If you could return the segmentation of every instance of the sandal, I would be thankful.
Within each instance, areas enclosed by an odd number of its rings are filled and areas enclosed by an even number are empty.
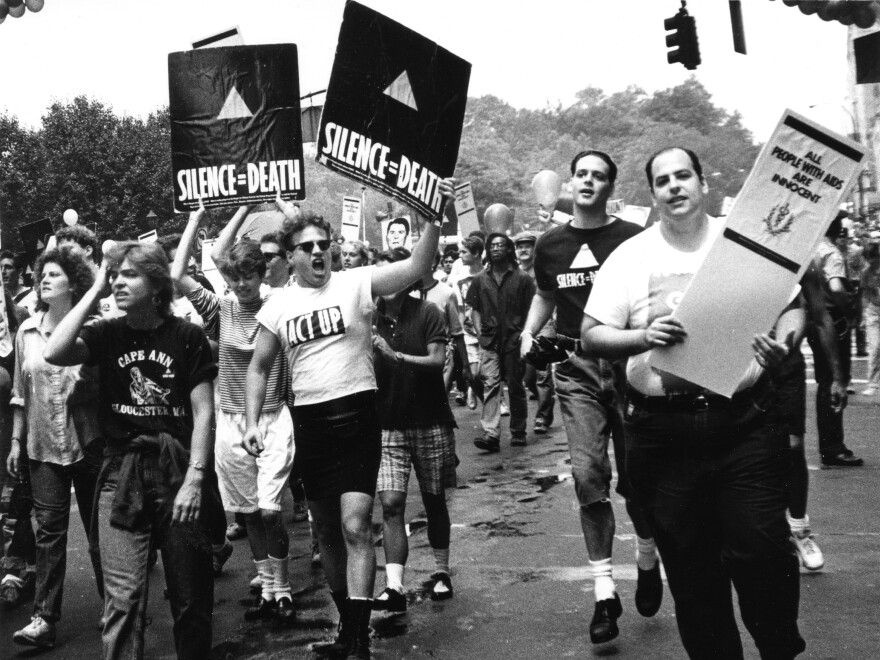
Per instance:
[[[445,572],[436,572],[431,575],[431,578],[429,591],[431,600],[439,601],[453,598],[453,589],[450,575]],[[436,591],[437,584],[441,584],[446,587],[446,591]]]

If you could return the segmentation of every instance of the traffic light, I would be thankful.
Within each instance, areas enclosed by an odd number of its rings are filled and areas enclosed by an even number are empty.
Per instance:
[[[791,7],[797,7],[804,15],[811,15],[815,14],[824,21],[836,21],[848,26],[855,24],[858,28],[867,29],[874,25],[878,17],[878,9],[875,2],[862,0],[783,0],[784,4]]]
[[[695,19],[689,15],[685,7],[682,7],[676,15],[664,20],[665,31],[672,33],[666,35],[666,46],[674,48],[667,53],[667,59],[670,64],[681,63],[687,70],[695,70],[701,61],[695,23]]]

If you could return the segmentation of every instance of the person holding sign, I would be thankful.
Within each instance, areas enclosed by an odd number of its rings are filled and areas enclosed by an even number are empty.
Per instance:
[[[156,243],[121,242],[109,251],[99,270],[94,284],[55,328],[45,347],[46,362],[64,367],[83,363],[98,367],[101,390],[101,418],[107,446],[97,488],[99,545],[104,572],[105,606],[102,638],[104,659],[143,657],[149,582],[148,558],[151,547],[160,547],[174,626],[174,646],[179,659],[200,660],[211,656],[212,618],[214,588],[211,543],[204,512],[211,510],[212,485],[210,460],[213,449],[213,381],[217,371],[204,330],[172,314],[173,284],[164,250]],[[109,283],[123,317],[85,322],[107,289]]]
[[[798,630],[799,570],[785,513],[788,503],[787,479],[790,469],[789,440],[778,422],[776,391],[768,376],[788,354],[790,339],[781,344],[764,334],[753,339],[755,357],[730,400],[649,365],[650,352],[683,342],[688,332],[673,315],[674,307],[724,226],[724,220],[708,218],[705,207],[708,190],[698,157],[692,151],[676,147],[660,150],[647,161],[646,174],[661,222],[620,245],[601,267],[586,306],[581,337],[585,354],[612,359],[627,357],[628,399],[625,420],[628,474],[638,502],[646,516],[661,555],[675,604],[677,622],[684,647],[691,658],[742,658],[742,645],[733,608],[731,584],[736,588],[742,619],[763,658],[792,658],[806,649]],[[777,336],[787,338],[793,331],[788,309],[777,322]]]
[[[264,436],[264,450],[255,458],[240,444],[245,431],[245,390],[242,376],[247,370],[260,327],[256,315],[279,289],[260,289],[267,270],[267,259],[256,241],[243,239],[233,244],[234,237],[248,210],[247,206],[240,207],[222,232],[211,254],[233,296],[222,297],[208,291],[186,273],[193,240],[206,211],[202,205],[197,211],[191,213],[171,267],[171,274],[177,286],[204,320],[207,336],[219,344],[219,404],[215,451],[215,463],[222,501],[226,510],[244,515],[250,547],[260,580],[261,596],[257,604],[245,612],[246,620],[273,619],[286,626],[296,619],[288,572],[289,537],[281,515],[281,498],[293,465],[292,421],[287,407],[288,381],[287,364],[279,354],[270,369],[259,424]]]
[[[371,266],[336,272],[331,271],[331,226],[315,213],[285,214],[284,246],[298,282],[271,298],[257,314],[260,328],[246,380],[246,430],[242,443],[256,457],[265,449],[265,435],[257,423],[264,403],[266,386],[275,357],[283,347],[290,366],[296,451],[311,512],[318,529],[321,557],[327,581],[341,617],[339,636],[330,651],[343,657],[351,651],[369,657],[369,626],[375,575],[375,554],[372,543],[371,517],[381,455],[381,429],[376,404],[376,378],[374,373],[371,331],[375,297],[394,293],[417,281],[429,269],[438,244],[443,205],[453,196],[453,179],[444,179],[440,184],[444,201],[434,223],[428,223],[410,258],[379,268]]]
[[[623,406],[624,377],[620,365],[611,361],[559,350],[556,358],[556,389],[570,450],[581,525],[594,579],[595,611],[589,628],[592,643],[608,642],[619,634],[616,620],[623,613],[612,575],[612,552],[616,523],[610,500],[611,466],[608,449],[609,441],[613,442],[618,477],[617,492],[626,498],[627,509],[636,531],[638,575],[635,607],[644,616],[653,616],[659,609],[663,593],[659,562],[651,533],[638,506],[634,503],[624,461]],[[640,227],[607,214],[607,201],[613,192],[618,167],[607,153],[589,148],[575,155],[570,164],[574,217],[571,222],[551,229],[541,236],[535,245],[534,268],[537,290],[531,304],[520,344],[521,355],[526,356],[533,347],[547,341],[565,341],[572,346],[576,344],[585,305],[590,296],[596,272],[609,254],[624,241],[640,232]],[[555,339],[536,339],[556,311]]]

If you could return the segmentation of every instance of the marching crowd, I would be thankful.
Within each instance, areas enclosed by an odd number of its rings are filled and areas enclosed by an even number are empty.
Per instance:
[[[688,335],[673,309],[724,223],[706,214],[707,183],[697,154],[675,146],[651,155],[644,170],[660,221],[646,229],[607,213],[618,167],[606,152],[583,150],[571,160],[573,219],[542,233],[475,233],[438,253],[439,228],[429,221],[411,251],[401,245],[410,223],[388,231],[388,249],[380,252],[359,241],[335,242],[326,219],[278,198],[284,227],[258,240],[236,239],[249,208],[238,209],[211,249],[227,289],[218,293],[193,264],[192,249],[206,210],[193,211],[183,232],[155,243],[118,242],[101,254],[95,234],[79,224],[61,230],[33,265],[33,289],[23,282],[21,261],[8,251],[0,252],[8,328],[15,347],[0,363],[0,407],[5,475],[1,602],[15,608],[33,592],[32,621],[12,636],[17,645],[52,647],[61,615],[72,488],[88,538],[96,588],[105,603],[99,615],[104,658],[142,658],[150,570],[161,555],[178,658],[210,657],[214,579],[233,550],[228,537],[247,536],[256,575],[248,586],[258,594],[243,618],[290,624],[297,616],[288,570],[289,537],[282,519],[282,495],[291,487],[301,517],[310,519],[314,549],[340,617],[337,639],[313,650],[324,657],[369,658],[372,611],[406,611],[407,537],[404,520],[410,472],[415,469],[435,565],[428,592],[437,601],[454,597],[446,490],[456,485],[456,421],[448,400],[482,411],[475,446],[487,453],[499,452],[505,415],[512,447],[527,444],[527,392],[538,400],[532,431],[540,436],[554,423],[556,403],[568,439],[579,517],[596,596],[589,636],[597,644],[615,639],[623,606],[613,580],[612,554],[616,525],[611,503],[612,465],[637,537],[636,610],[649,618],[662,606],[664,567],[684,648],[691,658],[742,658],[731,587],[736,589],[742,621],[764,658],[793,658],[806,648],[798,629],[799,565],[817,571],[824,564],[807,516],[808,471],[804,454],[806,391],[802,341],[806,336],[815,357],[819,446],[823,464],[844,467],[863,465],[844,442],[843,415],[848,393],[851,331],[864,332],[870,367],[866,397],[880,390],[880,248],[873,242],[854,247],[837,217],[777,325],[753,339],[754,361],[729,400],[650,366],[651,351],[682,342]],[[376,495],[382,507],[386,583],[377,588],[371,519]],[[448,201],[455,181],[447,178],[440,189]]]

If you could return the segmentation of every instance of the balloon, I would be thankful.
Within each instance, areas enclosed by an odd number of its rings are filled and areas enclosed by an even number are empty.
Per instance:
[[[531,184],[532,190],[538,203],[546,210],[552,209],[558,198],[561,190],[562,182],[561,177],[555,172],[551,170],[544,170],[537,173],[533,179]]]
[[[109,240],[104,241],[102,245],[102,255],[107,256],[116,246],[116,241],[111,239],[107,239]]]
[[[25,6],[22,4],[16,7],[9,7],[9,15],[15,18],[19,18],[23,16],[25,12]]]
[[[63,214],[63,219],[64,223],[68,226],[72,226],[76,224],[78,220],[78,215],[76,211],[72,209],[67,209]]]
[[[8,7],[3,0],[0,0],[0,23],[5,19],[9,12],[9,8]]]
[[[25,0],[5,0],[5,4],[11,9],[22,5],[24,1]]]
[[[28,10],[35,13],[41,11],[44,6],[44,0],[25,0],[25,3]]]
[[[509,207],[499,202],[488,207],[485,212],[483,218],[484,226],[489,233],[499,232],[502,233],[509,231],[513,223],[513,214]]]

